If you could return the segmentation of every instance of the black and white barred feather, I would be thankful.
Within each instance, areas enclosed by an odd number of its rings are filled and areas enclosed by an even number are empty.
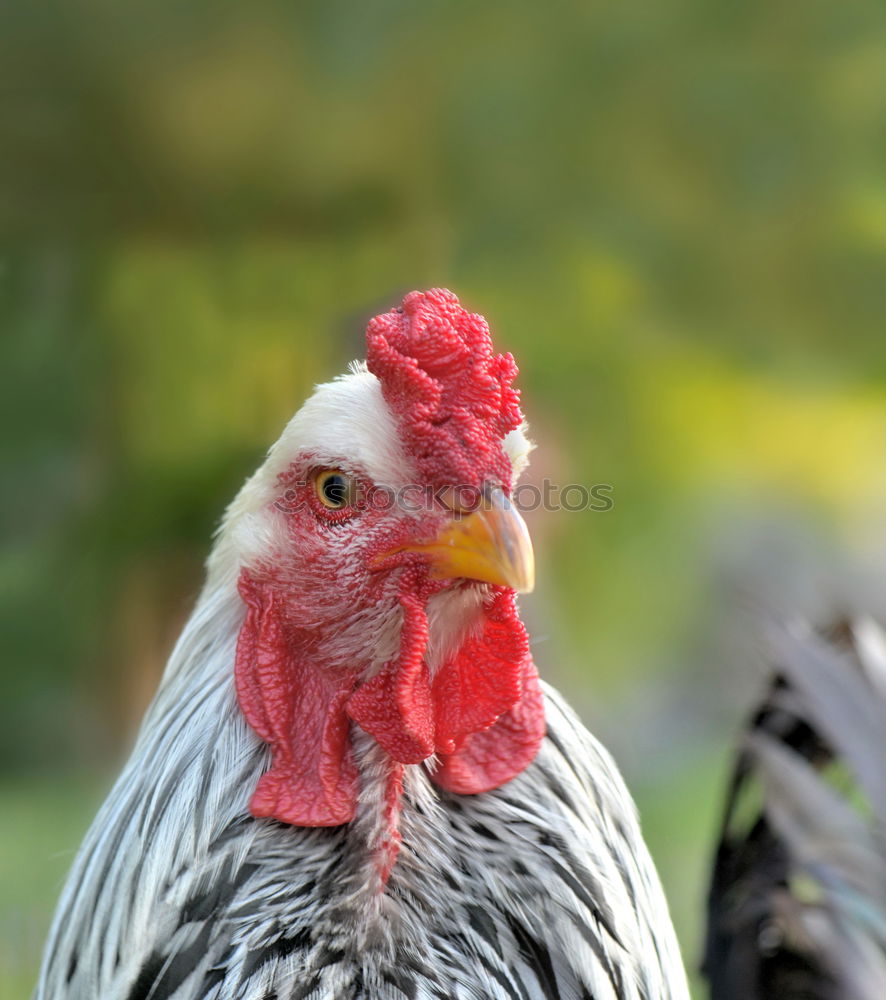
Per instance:
[[[712,1000],[881,1000],[886,992],[886,635],[872,618],[843,619],[818,632],[800,623],[772,632],[769,689],[752,713],[735,759],[709,888],[707,937],[704,965]]]

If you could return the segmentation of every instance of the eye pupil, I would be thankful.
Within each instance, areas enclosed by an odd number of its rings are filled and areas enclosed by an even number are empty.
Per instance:
[[[349,499],[349,484],[343,475],[339,474],[332,474],[324,479],[321,489],[324,499],[330,507],[337,508],[345,507]]]

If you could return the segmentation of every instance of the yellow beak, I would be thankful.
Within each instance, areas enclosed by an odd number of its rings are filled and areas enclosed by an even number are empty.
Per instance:
[[[432,541],[405,545],[400,551],[421,552],[429,557],[430,576],[438,579],[463,578],[509,587],[520,593],[529,593],[534,587],[534,558],[531,540],[525,522],[499,487],[486,491],[479,507],[469,513],[457,513]]]

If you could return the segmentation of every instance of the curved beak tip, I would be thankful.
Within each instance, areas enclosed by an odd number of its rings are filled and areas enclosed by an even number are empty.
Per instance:
[[[452,518],[432,541],[408,546],[409,550],[422,552],[428,555],[431,575],[439,579],[462,578],[509,587],[520,593],[528,593],[534,588],[534,555],[531,541],[525,521],[499,487],[486,492],[483,505],[474,511]]]

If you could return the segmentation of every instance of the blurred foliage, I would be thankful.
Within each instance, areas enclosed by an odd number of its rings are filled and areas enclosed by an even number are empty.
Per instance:
[[[93,766],[125,746],[196,592],[212,529],[227,501],[309,389],[360,354],[364,321],[412,287],[447,284],[491,320],[499,344],[516,352],[538,447],[534,476],[614,486],[612,512],[534,516],[542,580],[526,606],[542,671],[565,688],[615,750],[649,809],[648,828],[692,961],[706,852],[674,847],[706,844],[716,777],[696,761],[723,745],[743,690],[718,639],[732,577],[784,598],[780,584],[815,575],[841,545],[870,553],[886,491],[886,279],[886,15],[875,0],[793,3],[669,0],[663,3],[368,3],[57,0],[35,5],[16,0],[0,7],[0,304],[4,467],[0,735],[3,768],[55,786],[62,765]],[[34,825],[52,821],[35,799]]]

